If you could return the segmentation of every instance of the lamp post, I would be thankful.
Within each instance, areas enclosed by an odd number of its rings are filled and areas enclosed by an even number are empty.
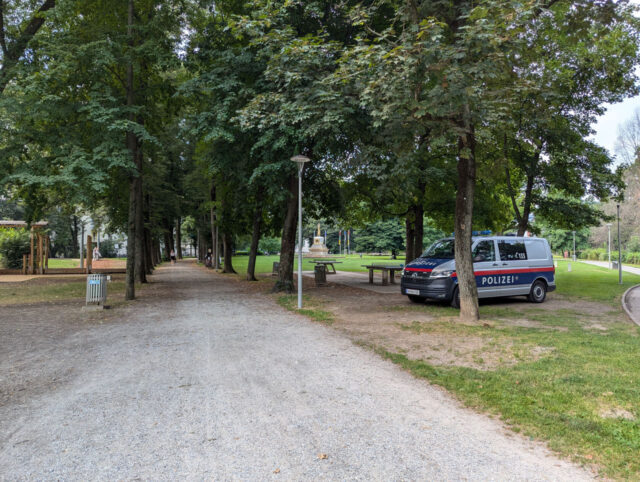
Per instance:
[[[608,265],[609,269],[612,269],[611,260],[611,228],[612,224],[611,223],[607,223],[606,225],[608,229]]]
[[[576,232],[574,230],[573,232],[573,260],[575,263],[576,259],[576,247],[575,236]]]
[[[297,163],[298,167],[298,208],[299,214],[298,225],[299,229],[298,242],[299,247],[298,260],[298,309],[302,309],[302,173],[305,163],[311,160],[305,156],[298,155],[291,158],[292,161]]]
[[[618,242],[618,260],[619,280],[619,284],[622,284],[622,274],[621,255],[621,251],[620,228],[620,206],[621,205],[617,204],[617,220]]]

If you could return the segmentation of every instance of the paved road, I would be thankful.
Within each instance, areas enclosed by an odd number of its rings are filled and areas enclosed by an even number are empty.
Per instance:
[[[580,260],[579,262],[596,266],[607,268],[609,265],[609,263],[604,261],[598,261]],[[623,264],[621,269],[625,272],[628,272],[633,274],[640,275],[640,268],[635,267],[631,266],[627,266]],[[617,268],[614,270],[617,271]]]
[[[256,296],[244,295],[236,283],[183,263],[160,271],[156,278],[165,294],[153,303],[140,302],[122,311],[122,319],[86,328],[66,337],[47,357],[68,365],[70,374],[56,386],[33,396],[26,404],[0,406],[0,475],[3,479],[108,480],[120,479],[261,480],[357,479],[362,480],[584,480],[590,475],[551,456],[543,449],[506,432],[499,423],[461,408],[447,395],[341,337],[330,328],[314,324]],[[10,357],[12,347],[2,347]]]

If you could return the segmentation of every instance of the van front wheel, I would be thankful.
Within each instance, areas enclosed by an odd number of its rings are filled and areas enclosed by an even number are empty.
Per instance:
[[[453,308],[455,308],[459,309],[460,307],[459,288],[456,286],[453,292],[453,295],[450,303]]]
[[[540,280],[536,280],[532,286],[531,290],[528,296],[528,301],[536,303],[541,303],[545,300],[547,288],[545,283]]]

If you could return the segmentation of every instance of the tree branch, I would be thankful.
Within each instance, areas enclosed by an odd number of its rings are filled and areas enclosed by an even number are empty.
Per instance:
[[[45,0],[38,10],[33,15],[31,19],[25,28],[5,52],[2,66],[0,69],[0,95],[12,77],[12,70],[26,50],[29,43],[44,23],[45,19],[42,14],[54,8],[57,0]]]

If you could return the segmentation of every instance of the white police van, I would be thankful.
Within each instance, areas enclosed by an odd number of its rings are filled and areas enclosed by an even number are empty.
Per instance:
[[[494,236],[472,237],[472,254],[479,298],[484,298],[526,295],[531,302],[541,303],[546,299],[546,292],[556,290],[554,261],[547,239],[532,237]],[[423,302],[426,298],[451,302],[452,306],[459,307],[459,296],[454,257],[454,238],[446,238],[436,242],[423,254],[404,268],[401,280],[401,292],[415,302]]]

